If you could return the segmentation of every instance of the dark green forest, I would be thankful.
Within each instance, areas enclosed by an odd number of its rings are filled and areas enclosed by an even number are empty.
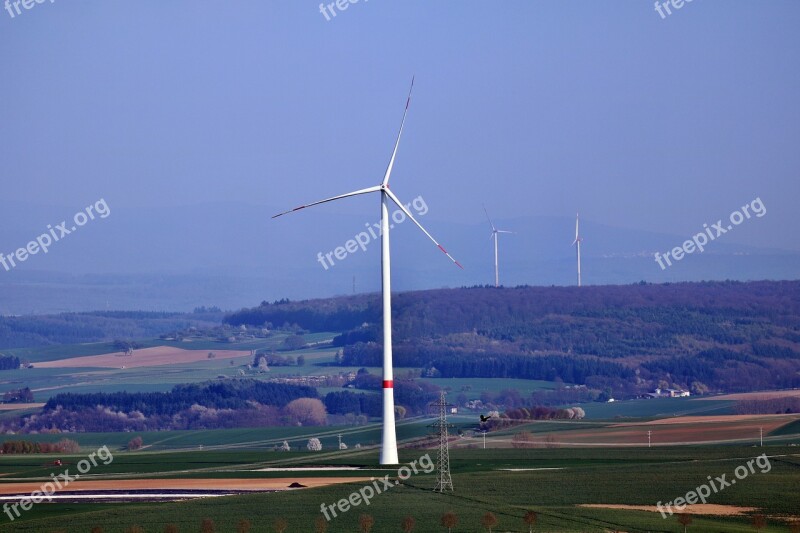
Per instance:
[[[2,431],[20,433],[57,431],[138,431],[172,429],[201,429],[289,425],[297,422],[292,412],[285,409],[293,400],[318,398],[317,390],[311,387],[245,380],[177,385],[167,392],[61,393],[50,398],[40,413],[7,420],[0,425]]]
[[[116,339],[152,338],[167,333],[192,327],[212,327],[218,325],[224,314],[218,310],[199,309],[192,313],[129,311],[116,311],[73,313],[64,313],[55,315],[7,316],[0,316],[0,349],[27,348],[51,345],[95,342]]]
[[[495,288],[486,286],[393,294],[393,346],[395,366],[422,367],[430,377],[511,377],[562,381],[604,388],[610,386],[630,395],[662,384],[700,391],[738,391],[800,387],[800,282],[794,281],[726,282],[647,284],[616,286]],[[309,331],[342,331],[333,344],[342,348],[342,366],[376,366],[380,365],[381,313],[378,293],[317,300],[264,302],[260,306],[232,313],[223,319],[230,325],[292,324]]]

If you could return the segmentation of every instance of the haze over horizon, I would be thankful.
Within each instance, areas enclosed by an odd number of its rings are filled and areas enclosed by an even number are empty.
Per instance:
[[[263,300],[349,293],[355,275],[359,292],[379,289],[378,243],[325,270],[315,257],[336,249],[379,218],[377,197],[354,198],[273,222],[270,215],[302,203],[378,184],[388,161],[412,76],[417,78],[391,186],[406,203],[421,196],[428,210],[419,219],[467,268],[460,273],[410,226],[392,233],[394,286],[397,290],[491,283],[493,258],[483,203],[500,227],[518,232],[501,238],[501,282],[508,284],[573,284],[575,211],[581,212],[586,284],[713,279],[796,279],[800,266],[800,234],[794,206],[800,194],[798,136],[800,132],[800,73],[796,68],[800,3],[705,0],[688,4],[663,20],[648,2],[506,2],[502,8],[477,2],[438,4],[412,0],[355,3],[329,20],[319,12],[319,2],[245,2],[224,8],[217,3],[45,3],[12,18],[0,10],[0,47],[7,52],[0,67],[6,103],[0,109],[0,175],[5,186],[0,201],[0,251],[7,256],[56,224],[104,198],[111,212],[8,271],[0,269],[0,313],[87,309],[117,301],[119,309],[140,306],[152,285],[136,276],[185,278],[186,288],[165,284],[153,306],[254,305]],[[746,220],[706,248],[661,271],[651,254],[670,250],[759,197],[766,214]]]

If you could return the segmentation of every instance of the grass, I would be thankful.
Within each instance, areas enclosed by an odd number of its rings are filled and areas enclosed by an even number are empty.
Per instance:
[[[769,436],[780,436],[791,435],[795,434],[800,433],[800,420],[797,420],[790,423],[780,427],[769,433]]]
[[[306,366],[272,367],[268,373],[259,374],[245,369],[252,362],[249,355],[228,359],[211,359],[177,365],[129,368],[36,368],[35,363],[79,356],[104,354],[116,351],[111,343],[106,342],[11,350],[5,352],[34,362],[34,368],[0,371],[0,393],[28,386],[34,391],[35,401],[45,402],[53,395],[64,392],[116,392],[120,391],[139,392],[167,391],[177,384],[200,382],[224,376],[228,378],[239,377],[242,369],[250,378],[265,379],[278,376],[299,375],[318,375],[342,372],[356,369],[328,366],[334,359],[336,350],[326,345],[289,352],[280,353],[294,357],[302,355],[306,358]],[[266,349],[278,349],[286,335],[277,334],[270,338],[228,343],[206,338],[189,342],[165,341],[158,339],[139,340],[141,347],[166,346],[207,351]],[[335,333],[315,333],[305,336],[309,342],[325,342],[334,337]]]
[[[576,405],[586,410],[586,418],[597,419],[642,418],[659,418],[675,416],[710,415],[727,415],[734,414],[732,407],[735,402],[723,400],[705,400],[690,397],[688,398],[667,398],[618,401],[610,403],[595,402]]]
[[[141,436],[149,451],[184,451],[202,448],[208,450],[223,448],[227,449],[256,450],[265,453],[286,440],[294,448],[304,448],[311,437],[319,437],[325,450],[335,449],[338,445],[337,435],[341,434],[345,443],[352,447],[356,444],[374,445],[379,443],[381,427],[379,423],[372,423],[364,426],[286,427],[247,428],[207,430],[151,431],[125,433],[113,432],[41,434],[7,437],[1,440],[11,440],[19,438],[39,442],[55,442],[67,437],[78,442],[84,450],[89,451],[106,445],[113,450],[122,450],[134,436]],[[400,440],[414,439],[427,435],[430,431],[430,419],[416,418],[397,422],[397,435]],[[13,457],[4,457],[0,463],[0,469],[4,463]]]
[[[449,388],[448,396],[451,401],[463,392],[469,399],[479,399],[482,392],[496,394],[506,389],[517,390],[522,397],[529,397],[532,392],[556,388],[559,384],[549,381],[518,379],[459,378],[422,378],[418,380],[444,388]]]
[[[581,532],[622,531],[681,531],[674,516],[664,521],[658,513],[575,507],[584,503],[617,503],[647,505],[673,500],[705,482],[708,475],[729,474],[757,452],[748,447],[687,447],[676,449],[616,449],[456,450],[450,451],[455,493],[438,494],[431,491],[436,475],[421,473],[375,497],[368,508],[363,505],[332,519],[329,531],[357,531],[359,515],[368,511],[376,520],[375,532],[400,531],[400,522],[405,514],[412,514],[418,523],[415,532],[442,532],[438,522],[443,512],[452,511],[459,517],[458,532],[480,531],[480,517],[490,510],[500,519],[496,531],[527,531],[521,518],[527,508],[540,514],[535,531]],[[274,520],[281,516],[289,521],[289,531],[310,531],[322,504],[335,503],[364,487],[363,482],[296,491],[253,494],[163,504],[55,504],[35,506],[22,520],[0,526],[0,531],[46,532],[59,530],[88,532],[93,525],[102,524],[106,533],[120,533],[133,524],[141,526],[148,532],[162,531],[165,524],[176,523],[182,531],[198,531],[202,518],[213,518],[219,531],[234,531],[237,520],[247,517],[253,524],[253,531],[271,531]],[[337,464],[375,465],[377,453],[346,451],[337,461],[328,455],[236,452],[196,452],[188,454],[131,454],[117,457],[111,466],[120,471],[158,472],[160,468],[222,470],[270,464],[296,465]],[[770,472],[753,474],[712,497],[711,503],[759,507],[771,523],[765,531],[788,531],[776,518],[800,511],[800,500],[796,488],[800,482],[800,461],[773,458]],[[689,532],[750,531],[749,517],[695,517]],[[412,461],[430,450],[401,450],[401,461]],[[797,454],[797,448],[779,447],[765,449],[771,455]],[[558,470],[508,472],[500,469],[509,468],[562,468]],[[264,477],[273,473],[250,473]]]

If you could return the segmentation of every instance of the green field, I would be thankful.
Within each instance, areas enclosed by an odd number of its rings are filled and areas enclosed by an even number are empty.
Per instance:
[[[127,368],[36,368],[35,363],[80,356],[104,354],[116,351],[109,342],[10,350],[5,352],[34,362],[34,368],[0,371],[0,394],[13,389],[31,387],[36,401],[45,402],[53,395],[65,392],[83,393],[88,392],[146,392],[167,391],[177,384],[199,382],[215,379],[240,377],[243,370],[251,378],[267,380],[274,377],[301,375],[322,375],[356,371],[360,368],[333,366],[337,350],[328,344],[336,333],[314,333],[305,335],[306,341],[321,345],[284,353],[293,357],[303,355],[307,363],[303,366],[272,366],[269,372],[261,373],[245,369],[252,359],[248,356],[226,359],[211,359],[188,364],[178,364],[166,366]],[[462,392],[470,399],[478,399],[482,392],[497,393],[505,389],[515,389],[525,398],[535,391],[555,388],[557,384],[553,382],[516,379],[482,379],[478,378],[446,379],[421,378],[425,382],[448,389],[448,398],[453,403]],[[286,337],[286,333],[278,333],[269,338],[230,342],[221,342],[214,339],[193,339],[189,341],[166,341],[158,339],[136,340],[142,347],[167,346],[188,349],[215,351],[226,350],[278,349]],[[369,372],[380,375],[380,367],[369,367]],[[401,376],[408,369],[396,368],[396,375]],[[320,394],[340,389],[322,388]]]
[[[419,381],[423,381],[448,390],[448,397],[451,401],[462,393],[471,399],[478,399],[481,392],[498,393],[506,389],[514,389],[523,397],[530,396],[531,392],[550,389],[555,389],[559,384],[548,381],[517,379],[459,378],[420,378]]]
[[[660,514],[642,511],[578,507],[582,504],[652,505],[684,495],[709,477],[728,472],[765,450],[771,457],[771,472],[755,474],[719,493],[709,503],[757,507],[769,520],[767,531],[788,531],[787,516],[800,516],[800,450],[800,422],[787,419],[787,423],[764,437],[767,448],[755,449],[742,440],[722,445],[627,447],[646,437],[646,427],[634,429],[635,439],[604,447],[559,448],[558,441],[569,445],[572,435],[589,433],[599,442],[619,431],[620,423],[695,415],[731,415],[733,402],[692,397],[579,404],[586,411],[586,420],[528,421],[488,435],[485,450],[476,414],[462,409],[451,417],[451,461],[455,493],[433,494],[435,474],[420,474],[378,496],[371,503],[332,519],[328,531],[357,531],[359,515],[367,511],[377,521],[373,533],[401,531],[400,520],[410,513],[417,521],[415,532],[441,532],[440,515],[451,510],[460,518],[454,532],[481,532],[480,517],[490,510],[500,520],[494,532],[528,531],[521,519],[528,508],[539,513],[535,532],[682,531],[674,516],[663,520]],[[82,445],[80,455],[0,456],[0,484],[25,481],[42,483],[61,470],[52,463],[58,457],[68,468],[102,446],[110,448],[115,460],[90,472],[93,479],[122,483],[126,479],[292,478],[301,483],[304,477],[381,477],[397,470],[376,468],[381,426],[374,421],[364,426],[281,427],[126,433],[64,433],[5,437],[52,442],[67,437]],[[101,524],[105,533],[121,533],[134,524],[154,533],[173,523],[183,532],[198,532],[202,518],[213,518],[219,532],[235,531],[238,520],[251,520],[254,532],[273,532],[275,518],[286,517],[290,531],[312,531],[322,503],[333,503],[364,487],[363,481],[295,491],[254,493],[171,503],[54,503],[37,505],[13,523],[0,514],[0,531],[49,532],[87,532]],[[0,372],[0,392],[30,386],[38,402],[60,392],[164,391],[176,384],[242,376],[265,380],[278,376],[336,374],[359,369],[333,366],[336,349],[327,344],[333,333],[306,335],[307,340],[324,344],[288,353],[305,356],[305,367],[273,367],[263,374],[245,370],[250,357],[204,360],[190,364],[121,369],[35,368]],[[522,397],[559,386],[553,382],[511,379],[421,379],[446,390],[451,403],[461,394],[476,400],[484,392],[496,394],[505,389],[516,389]],[[415,417],[396,421],[403,462],[436,452],[422,447],[432,432],[430,417]],[[205,350],[278,348],[286,334],[234,343],[203,339],[186,342],[141,341],[142,346],[165,345]],[[10,351],[35,361],[111,352],[114,348],[108,343]],[[728,532],[751,531],[749,515],[734,517],[695,516],[689,531]],[[340,465],[361,467],[357,470],[306,473],[266,471],[262,468]],[[536,448],[511,449],[514,436],[524,430],[537,439]],[[137,452],[124,451],[133,436],[142,436],[145,447]],[[312,436],[322,440],[322,452],[308,452],[305,445]],[[1,411],[0,421],[21,415],[22,411]],[[292,452],[273,451],[285,440],[291,445]],[[349,449],[338,450],[339,435]],[[544,438],[556,436],[550,448]],[[321,394],[340,389],[320,388]],[[395,369],[399,377],[407,369]]]
[[[302,354],[306,359],[306,366],[272,366],[269,372],[261,373],[246,370],[247,365],[252,362],[248,355],[229,359],[212,359],[185,364],[130,368],[36,368],[35,362],[56,360],[73,357],[104,354],[116,351],[111,343],[98,343],[11,350],[4,352],[33,362],[35,367],[28,369],[0,371],[0,394],[9,390],[27,387],[33,389],[35,401],[44,402],[53,395],[64,392],[142,392],[167,391],[177,384],[207,381],[212,379],[240,377],[242,370],[255,379],[267,379],[277,376],[300,375],[319,375],[351,371],[356,369],[329,366],[334,362],[336,350],[325,344],[333,338],[334,333],[316,333],[306,335],[307,341],[324,343],[318,347],[312,347],[286,353],[294,358]],[[280,333],[266,339],[259,339],[237,342],[222,342],[211,339],[193,340],[189,342],[165,341],[159,339],[137,340],[142,347],[165,346],[197,350],[229,350],[278,349],[287,335]]]
[[[618,401],[610,403],[597,402],[576,404],[585,410],[587,418],[597,419],[632,418],[656,418],[697,415],[727,415],[734,414],[732,407],[735,402],[723,400],[707,400],[694,397],[686,398],[669,398],[647,399]]]
[[[795,447],[772,447],[756,450],[749,447],[686,447],[678,449],[576,450],[558,449],[514,450],[453,450],[450,455],[455,492],[442,494],[432,493],[436,475],[421,473],[375,497],[368,508],[363,505],[332,519],[329,531],[357,531],[359,515],[367,511],[376,520],[375,532],[400,531],[400,520],[410,514],[417,520],[417,532],[444,532],[438,521],[444,512],[453,511],[460,519],[455,531],[483,531],[479,524],[482,514],[492,511],[500,521],[494,531],[528,531],[521,519],[526,509],[534,510],[540,515],[534,531],[565,532],[638,531],[681,531],[675,517],[663,519],[659,513],[575,507],[580,504],[625,504],[648,505],[670,501],[704,483],[709,475],[732,474],[736,467],[765,450],[771,456],[769,472],[756,472],[709,498],[709,503],[758,507],[768,518],[767,531],[789,531],[782,519],[800,511],[800,498],[796,489],[800,481],[800,455]],[[254,531],[273,531],[273,521],[280,516],[289,522],[289,531],[313,531],[313,522],[323,503],[331,504],[364,487],[363,482],[314,489],[213,498],[175,503],[145,504],[40,504],[16,522],[0,524],[0,531],[48,532],[53,531],[86,532],[99,523],[107,533],[122,533],[128,526],[139,525],[149,532],[163,531],[165,524],[174,523],[184,532],[199,531],[201,518],[213,518],[219,531],[235,531],[237,520],[250,519]],[[275,472],[252,472],[265,466],[320,465],[344,464],[370,467],[377,463],[376,451],[349,451],[328,453],[277,453],[199,451],[176,454],[122,453],[98,475],[146,474],[214,477],[276,476]],[[690,532],[751,531],[749,516],[725,518],[695,516]],[[12,470],[14,477],[45,476],[48,470],[29,460],[2,461],[4,471]],[[432,451],[407,449],[401,451],[401,461],[410,462]],[[369,469],[348,475],[383,476],[387,471]],[[513,468],[546,468],[554,470],[508,471]],[[303,474],[289,474],[302,483]]]

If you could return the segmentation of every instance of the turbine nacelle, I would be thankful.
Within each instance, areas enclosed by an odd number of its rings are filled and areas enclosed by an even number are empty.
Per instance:
[[[575,239],[572,244],[573,246],[583,241],[583,239],[579,234],[579,214],[576,214],[576,222],[575,235]]]

